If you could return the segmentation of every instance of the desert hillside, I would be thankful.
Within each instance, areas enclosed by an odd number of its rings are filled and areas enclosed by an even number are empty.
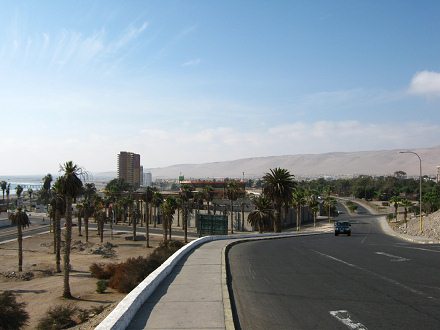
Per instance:
[[[344,176],[361,175],[389,175],[399,170],[405,171],[410,176],[419,176],[419,162],[417,156],[410,154],[399,154],[404,149],[394,150],[368,151],[358,152],[340,152],[320,154],[306,154],[250,158],[231,161],[217,162],[198,164],[182,164],[159,168],[149,168],[154,178],[177,178],[180,173],[187,178],[203,178],[207,177],[218,178],[226,177],[241,178],[244,172],[246,178],[261,177],[269,168],[280,167],[288,169],[297,177]],[[434,176],[440,163],[440,146],[429,148],[411,149],[419,154],[422,160],[422,170],[423,174]]]

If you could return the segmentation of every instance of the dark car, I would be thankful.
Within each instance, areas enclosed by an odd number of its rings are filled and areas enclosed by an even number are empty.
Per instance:
[[[336,221],[334,225],[335,232],[335,236],[337,236],[340,234],[346,234],[349,236],[351,236],[351,225],[349,221]]]

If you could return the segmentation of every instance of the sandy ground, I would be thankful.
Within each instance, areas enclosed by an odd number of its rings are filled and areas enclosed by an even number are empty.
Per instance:
[[[29,325],[24,329],[35,329],[40,318],[45,315],[49,308],[61,304],[71,304],[83,309],[102,306],[107,307],[104,311],[85,324],[75,328],[80,329],[93,329],[115,306],[125,295],[108,288],[104,294],[96,293],[96,285],[97,279],[90,277],[89,266],[95,262],[100,263],[121,262],[130,257],[145,256],[149,255],[161,240],[162,236],[150,236],[150,248],[146,248],[146,240],[133,242],[124,238],[131,237],[130,233],[116,233],[112,241],[109,233],[105,232],[104,243],[109,242],[115,245],[114,249],[115,255],[110,258],[105,258],[101,255],[92,253],[101,246],[96,231],[91,231],[89,237],[89,243],[85,245],[85,237],[78,236],[78,230],[74,226],[72,241],[74,246],[71,256],[72,271],[70,277],[71,292],[75,299],[69,300],[62,298],[63,286],[63,273],[54,273],[55,267],[55,256],[53,252],[53,235],[48,234],[39,235],[23,240],[23,273],[32,272],[34,276],[31,280],[17,279],[12,273],[12,278],[4,275],[18,271],[18,246],[16,241],[0,245],[0,255],[1,259],[0,272],[0,291],[10,290],[16,293],[18,301],[27,303],[26,309],[30,315]]]

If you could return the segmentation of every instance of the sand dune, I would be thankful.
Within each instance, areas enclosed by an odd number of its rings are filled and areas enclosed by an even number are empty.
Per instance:
[[[410,176],[419,176],[419,161],[415,155],[398,153],[404,149],[396,150],[367,151],[357,152],[339,152],[320,154],[307,154],[249,158],[230,161],[195,164],[182,164],[165,167],[147,169],[152,172],[154,178],[177,178],[181,172],[187,178],[221,178],[225,177],[236,178],[241,178],[244,172],[246,178],[260,177],[271,168],[278,167],[286,168],[297,177],[346,176],[350,176],[363,174],[368,175],[390,175],[399,170],[405,171]],[[429,148],[411,149],[419,154],[422,159],[422,170],[423,174],[434,176],[437,170],[436,166],[440,166],[440,146]]]

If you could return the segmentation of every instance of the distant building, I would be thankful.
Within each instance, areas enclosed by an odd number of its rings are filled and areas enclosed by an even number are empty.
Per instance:
[[[118,155],[118,178],[123,180],[131,185],[136,189],[141,185],[142,172],[141,171],[142,168],[140,164],[140,155],[134,153],[122,151]]]
[[[143,185],[147,187],[151,187],[152,185],[152,173],[150,172],[147,172],[143,173]]]
[[[201,180],[179,180],[181,187],[188,186],[192,188],[196,191],[202,191],[205,187],[209,186],[213,189],[213,193],[216,198],[226,198],[227,194],[227,190],[228,182],[227,180],[205,180],[199,179]],[[240,190],[240,193],[245,193],[245,182],[240,180],[234,180]]]

